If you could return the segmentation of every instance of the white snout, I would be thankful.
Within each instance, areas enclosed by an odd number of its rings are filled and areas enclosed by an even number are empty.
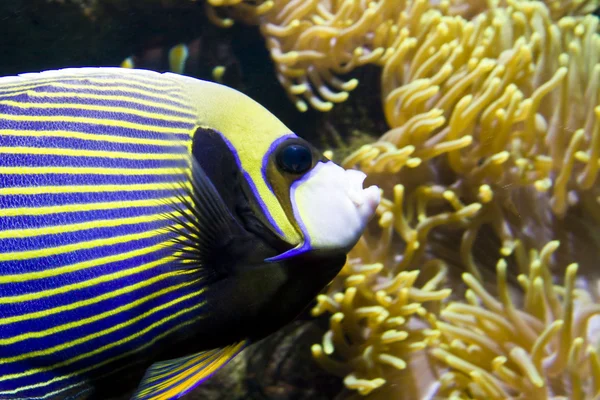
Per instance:
[[[311,172],[293,184],[291,190],[291,198],[295,216],[302,229],[306,243],[312,250],[336,250],[347,251],[354,246],[360,237],[366,225],[372,217],[380,201],[380,189],[374,185],[363,190],[363,183],[366,177],[364,173],[354,170],[345,170],[332,162],[319,162]]]

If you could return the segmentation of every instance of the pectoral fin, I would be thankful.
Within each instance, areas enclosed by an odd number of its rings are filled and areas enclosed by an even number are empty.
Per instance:
[[[192,160],[192,169],[189,182],[182,182],[181,186],[188,196],[180,196],[181,204],[176,207],[171,217],[177,224],[169,229],[179,237],[173,241],[181,252],[180,259],[189,263],[185,264],[191,268],[203,268],[205,273],[209,267],[217,267],[221,264],[217,258],[223,254],[226,245],[245,234],[244,230],[232,214],[216,189],[202,168],[197,162]]]
[[[156,363],[151,366],[147,371],[135,394],[132,396],[132,400],[161,400],[176,399],[182,396],[200,384],[237,355],[249,342],[242,341],[223,348],[215,349],[202,352],[193,355]]]

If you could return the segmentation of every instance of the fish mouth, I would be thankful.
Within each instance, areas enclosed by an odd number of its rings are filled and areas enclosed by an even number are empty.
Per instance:
[[[344,180],[346,183],[345,193],[355,206],[361,216],[365,219],[369,219],[374,215],[375,211],[379,204],[381,199],[381,195],[379,187],[373,185],[363,189],[366,174],[357,170],[345,170]]]
[[[321,254],[346,254],[358,241],[367,224],[373,216],[380,201],[380,191],[377,186],[363,187],[366,176],[363,172],[355,170],[346,170],[330,161],[325,162],[321,161],[307,174],[303,178],[296,181],[291,186],[290,197],[295,218],[303,235],[304,241],[295,248],[272,259],[278,260],[309,252]]]

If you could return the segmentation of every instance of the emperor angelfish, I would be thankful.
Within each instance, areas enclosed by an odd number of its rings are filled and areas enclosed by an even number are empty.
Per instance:
[[[136,399],[173,399],[187,393],[240,352],[246,345],[266,336],[293,320],[340,270],[379,203],[378,187],[363,188],[364,174],[335,165],[256,102],[241,93],[221,85],[173,74],[115,68],[85,68],[52,71],[0,79],[0,399],[106,399],[128,392]]]

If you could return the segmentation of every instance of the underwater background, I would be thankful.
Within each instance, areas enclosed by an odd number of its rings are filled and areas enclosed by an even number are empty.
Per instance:
[[[594,399],[600,396],[599,316],[600,234],[600,47],[598,1],[583,0],[511,1],[488,0],[209,0],[7,0],[0,2],[0,76],[78,66],[132,66],[166,72],[179,62],[185,75],[221,82],[245,93],[261,103],[299,135],[306,138],[346,168],[358,168],[368,174],[367,184],[379,184],[385,195],[377,215],[340,274],[298,321],[250,348],[185,398],[220,399]]]

